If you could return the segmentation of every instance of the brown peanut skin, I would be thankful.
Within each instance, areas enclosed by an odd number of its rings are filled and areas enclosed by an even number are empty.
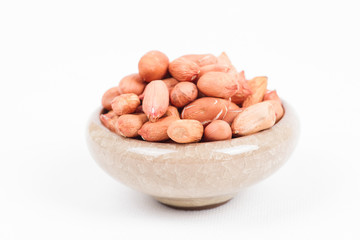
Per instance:
[[[228,101],[220,98],[204,97],[195,100],[183,108],[181,115],[181,119],[192,119],[200,121],[204,125],[209,124],[211,121],[224,118],[227,112]]]
[[[195,120],[184,119],[180,119],[175,121],[171,123],[167,130],[167,133],[170,138],[174,141],[178,143],[189,143],[196,142],[200,141],[203,135],[204,130],[202,125],[199,121]]]
[[[139,98],[136,94],[132,93],[127,93],[129,94],[123,94],[114,98],[111,105],[114,112],[118,115],[129,114],[135,112],[137,108],[140,104],[140,100]]]
[[[159,51],[150,51],[141,57],[140,62],[139,60],[138,66],[139,74],[144,81],[149,82],[153,81],[154,80],[159,80],[166,76],[169,64],[169,60],[167,56],[163,53]]]
[[[138,73],[134,73],[124,77],[119,83],[118,88],[118,89],[121,94],[128,93],[133,93],[137,95],[138,95],[142,94],[145,88],[146,84],[142,79]]]
[[[165,114],[169,105],[169,92],[167,87],[165,83],[161,80],[157,80],[150,82],[145,89],[144,94],[144,98],[142,104],[144,113],[145,113],[151,122],[155,122]]]
[[[104,114],[100,114],[100,116],[99,117],[102,124],[111,131],[114,132],[115,132],[115,124],[118,118],[118,115],[113,111],[109,111],[108,113]]]
[[[231,75],[227,73],[221,72],[209,72],[205,74],[198,80],[197,85],[198,88],[201,92],[210,97],[216,97],[223,98],[227,99],[231,97],[238,91],[239,87],[238,80]]]
[[[162,118],[155,122],[151,122],[149,121],[144,124],[138,132],[138,133],[144,140],[152,142],[157,142],[164,141],[169,139],[169,137],[167,133],[167,130],[170,124],[179,119],[175,116],[170,116]]]
[[[271,127],[275,124],[276,119],[276,115],[273,106],[270,102],[266,101],[265,102],[261,102],[250,106],[246,108],[240,113],[237,116],[234,120],[231,126],[233,135],[238,136],[243,136],[252,134]]]
[[[177,107],[183,107],[196,99],[198,95],[198,91],[196,86],[194,83],[188,82],[179,82],[173,89],[170,94],[170,98],[171,104]]]
[[[220,120],[214,120],[216,121],[212,121],[209,125],[205,127],[204,132],[204,140],[207,141],[214,141],[227,140],[232,138],[232,131],[230,126],[226,121]]]
[[[119,90],[118,92],[118,87],[112,87],[105,92],[102,97],[102,106],[106,109],[110,111],[111,109],[112,111],[111,103],[114,98],[120,95]]]
[[[194,62],[182,57],[180,57],[170,62],[169,67],[169,71],[172,76],[177,80],[182,82],[187,81],[193,81],[197,78],[199,73],[200,73],[200,67]]]
[[[116,120],[115,125],[115,132],[120,135],[124,137],[137,137],[138,135],[138,131],[148,119],[144,113],[140,114],[125,114],[121,116]]]

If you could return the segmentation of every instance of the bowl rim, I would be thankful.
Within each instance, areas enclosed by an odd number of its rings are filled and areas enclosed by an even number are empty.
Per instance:
[[[296,115],[294,110],[287,101],[282,100],[282,105],[284,110],[284,114],[281,119],[277,122],[272,127],[253,134],[233,138],[226,140],[207,142],[186,143],[184,144],[180,143],[164,142],[151,142],[143,140],[131,138],[124,137],[117,134],[111,131],[102,124],[99,117],[104,110],[102,106],[97,107],[91,116],[90,121],[94,121],[98,125],[104,130],[116,137],[122,141],[126,141],[130,143],[134,142],[132,143],[141,142],[145,148],[147,146],[149,147],[153,147],[155,143],[159,147],[167,147],[172,146],[172,147],[176,146],[176,148],[185,148],[191,146],[207,145],[209,147],[215,147],[220,142],[226,142],[230,143],[239,141],[241,143],[242,141],[245,145],[249,141],[254,138],[258,138],[259,136],[264,135],[270,134],[277,131],[284,126],[291,116],[292,115]]]

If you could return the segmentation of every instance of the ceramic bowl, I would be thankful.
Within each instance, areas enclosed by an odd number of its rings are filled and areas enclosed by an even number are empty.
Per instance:
[[[288,103],[284,102],[285,113],[282,119],[271,128],[252,135],[221,141],[184,144],[147,142],[141,140],[121,137],[110,131],[101,124],[99,118],[102,108],[96,109],[89,121],[86,133],[88,146],[92,156],[101,168],[113,178],[134,189],[149,195],[166,205],[179,208],[206,208],[216,206],[226,202],[235,196],[241,189],[257,183],[271,175],[285,163],[295,148],[299,133],[299,121],[293,109]]]

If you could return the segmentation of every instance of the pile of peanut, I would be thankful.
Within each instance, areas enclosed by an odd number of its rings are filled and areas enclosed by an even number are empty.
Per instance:
[[[257,77],[246,81],[244,71],[238,72],[224,51],[219,57],[209,54],[185,55],[170,62],[167,56],[159,51],[151,51],[142,56],[138,64],[139,72],[124,77],[116,87],[111,88],[105,92],[102,98],[102,105],[105,109],[100,117],[102,124],[115,133],[124,137],[137,138],[152,142],[166,142],[189,143],[203,141],[218,141],[251,134],[270,128],[283,116],[284,112],[281,101],[276,92],[267,90],[267,77]]]

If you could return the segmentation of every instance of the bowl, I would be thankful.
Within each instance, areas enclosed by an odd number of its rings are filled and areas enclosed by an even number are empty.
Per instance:
[[[107,174],[131,188],[149,195],[164,204],[175,208],[198,209],[214,207],[225,203],[235,196],[242,189],[248,187],[268,177],[281,167],[288,159],[295,148],[299,134],[299,120],[294,110],[288,103],[283,102],[285,113],[282,119],[271,128],[251,135],[223,141],[194,143],[188,144],[148,142],[136,139],[126,138],[115,134],[102,125],[99,119],[99,115],[103,109],[98,107],[90,118],[87,128],[86,135],[88,147],[92,156],[98,164]]]

